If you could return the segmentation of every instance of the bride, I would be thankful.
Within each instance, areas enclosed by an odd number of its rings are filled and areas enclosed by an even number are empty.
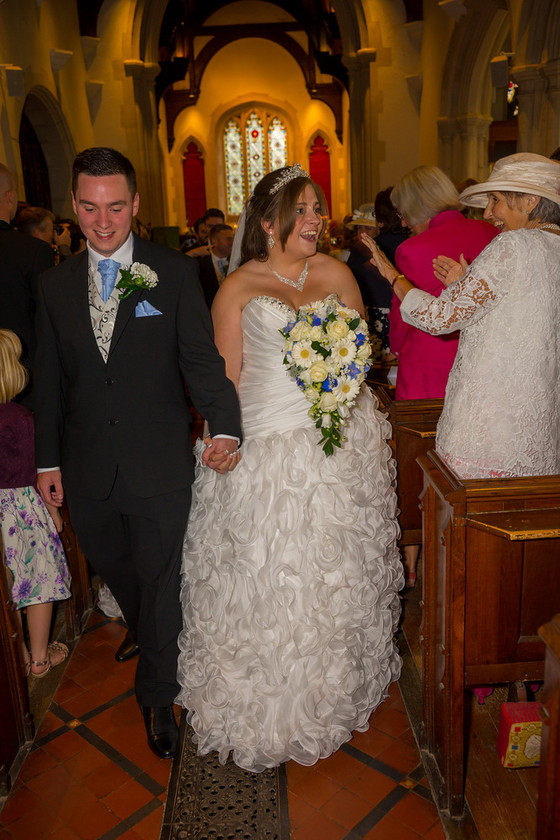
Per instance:
[[[184,626],[180,639],[178,703],[186,708],[200,755],[216,750],[224,763],[231,751],[234,762],[246,770],[259,771],[291,759],[307,766],[331,754],[357,731],[367,730],[369,716],[387,695],[388,685],[400,675],[400,660],[393,640],[400,608],[398,592],[404,582],[397,546],[395,470],[387,440],[391,429],[365,384],[344,429],[345,439],[329,458],[321,448],[321,431],[309,415],[310,404],[284,365],[284,339],[280,331],[294,320],[299,306],[334,298],[363,315],[363,306],[356,283],[346,265],[316,251],[322,224],[322,206],[313,183],[298,164],[269,173],[257,186],[247,206],[240,268],[227,277],[212,305],[216,342],[240,396],[244,435],[242,458],[235,470],[222,475],[199,467],[184,552],[181,595]]]

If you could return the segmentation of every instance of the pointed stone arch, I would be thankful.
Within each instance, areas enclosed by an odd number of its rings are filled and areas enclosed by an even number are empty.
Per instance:
[[[39,141],[46,163],[50,185],[53,212],[61,216],[73,216],[70,193],[72,164],[75,154],[75,149],[69,128],[57,101],[48,89],[40,85],[32,88],[26,96],[22,111],[30,122]]]
[[[441,103],[441,115],[438,123],[439,135],[439,164],[456,182],[468,176],[480,179],[486,177],[488,170],[488,134],[491,121],[492,91],[490,72],[490,60],[501,52],[504,44],[511,31],[511,23],[505,0],[480,0],[469,8],[466,16],[456,25],[450,41],[443,76]]]

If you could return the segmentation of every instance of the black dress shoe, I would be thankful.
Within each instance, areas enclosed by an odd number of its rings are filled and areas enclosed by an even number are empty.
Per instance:
[[[179,731],[173,712],[172,706],[156,707],[140,706],[144,719],[146,729],[148,745],[158,758],[169,759],[174,757],[177,747]]]
[[[116,661],[122,663],[130,660],[139,654],[140,649],[128,631],[126,636],[115,654]]]

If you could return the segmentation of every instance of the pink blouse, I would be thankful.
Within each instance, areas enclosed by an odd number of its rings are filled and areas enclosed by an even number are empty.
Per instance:
[[[467,219],[457,210],[448,210],[440,213],[430,220],[428,230],[411,237],[398,247],[395,261],[397,269],[416,287],[438,298],[445,288],[435,276],[432,261],[436,256],[445,255],[458,261],[462,253],[470,264],[497,234],[498,230],[488,222]],[[394,294],[390,314],[390,330],[389,335],[391,351],[399,357],[395,399],[399,400],[444,398],[449,373],[457,351],[459,331],[439,336],[431,335],[404,322],[400,313],[400,302]]]

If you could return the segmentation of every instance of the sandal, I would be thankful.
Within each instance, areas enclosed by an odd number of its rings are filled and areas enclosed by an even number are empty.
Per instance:
[[[65,644],[57,642],[51,642],[47,648],[47,658],[41,661],[38,661],[31,659],[29,665],[29,674],[36,678],[42,678],[48,674],[51,670],[64,662],[68,658],[69,652],[68,648]],[[50,655],[55,653],[62,655],[62,658],[57,662],[54,665]],[[39,674],[30,670],[32,665],[36,667],[42,667],[47,666]]]

